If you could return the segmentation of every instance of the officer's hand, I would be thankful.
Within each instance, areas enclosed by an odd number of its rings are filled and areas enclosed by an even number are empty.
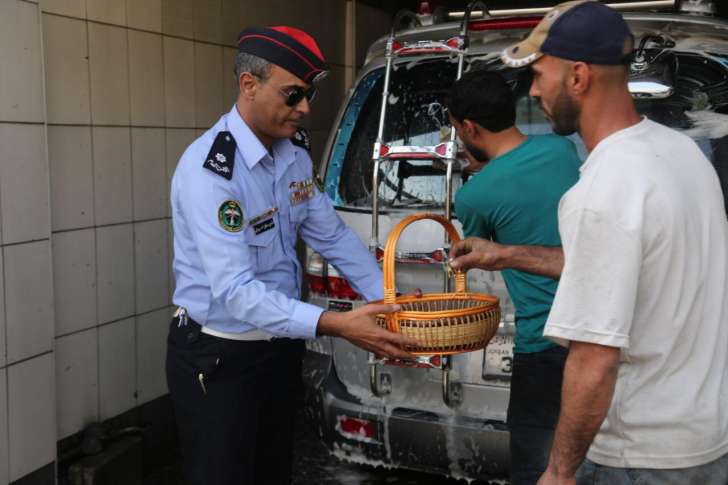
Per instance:
[[[472,268],[476,268],[486,270],[498,270],[503,269],[500,265],[502,253],[504,246],[500,244],[484,239],[472,237],[458,242],[453,245],[450,252],[450,266],[456,270],[467,270]]]
[[[324,312],[319,320],[317,330],[319,334],[335,336],[344,338],[355,345],[371,352],[380,357],[403,359],[415,359],[413,355],[401,349],[407,346],[415,346],[419,343],[414,339],[391,332],[378,326],[375,320],[376,315],[389,313],[400,310],[399,305],[376,304],[368,304],[351,311],[342,313],[332,312]]]

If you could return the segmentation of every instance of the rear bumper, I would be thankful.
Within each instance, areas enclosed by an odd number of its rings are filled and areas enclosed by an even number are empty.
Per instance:
[[[509,466],[509,435],[503,421],[486,421],[455,414],[446,416],[418,409],[399,408],[389,409],[383,404],[379,405],[365,404],[349,393],[336,375],[330,356],[308,351],[304,366],[304,379],[306,386],[306,402],[307,410],[319,427],[319,434],[326,445],[339,459],[378,466],[405,468],[452,476],[457,478],[486,479],[507,477]],[[341,417],[351,417],[370,421],[374,428],[374,434],[370,439],[341,432],[338,424]]]

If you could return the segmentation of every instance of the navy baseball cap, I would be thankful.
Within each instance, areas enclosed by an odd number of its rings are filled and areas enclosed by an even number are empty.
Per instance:
[[[548,55],[564,59],[602,65],[612,65],[627,64],[631,58],[633,46],[633,37],[623,17],[613,9],[596,1],[588,0],[578,0],[560,4],[550,10],[525,40],[504,50],[501,56],[504,63],[510,67],[521,67],[531,64],[543,55]]]

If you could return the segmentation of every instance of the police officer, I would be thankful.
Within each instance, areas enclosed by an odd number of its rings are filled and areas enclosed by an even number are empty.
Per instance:
[[[342,337],[361,347],[384,357],[411,358],[402,348],[417,342],[377,327],[374,315],[397,310],[396,306],[370,304],[346,313],[325,312],[319,307],[300,301],[302,272],[295,250],[297,236],[335,265],[367,300],[382,299],[382,275],[376,262],[355,234],[341,221],[330,202],[315,184],[307,137],[300,127],[316,91],[316,83],[329,69],[315,41],[304,32],[290,27],[248,28],[240,34],[236,68],[240,94],[234,107],[183,153],[173,177],[171,191],[176,289],[173,300],[178,307],[170,329],[166,366],[187,479],[191,485],[289,484],[290,480],[293,421],[305,339],[325,335]]]

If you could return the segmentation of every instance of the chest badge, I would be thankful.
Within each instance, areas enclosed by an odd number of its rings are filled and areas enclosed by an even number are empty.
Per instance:
[[[303,202],[309,199],[313,196],[313,191],[314,183],[312,179],[308,179],[300,182],[291,182],[289,186],[290,194],[290,202],[292,206]]]
[[[238,202],[233,200],[225,200],[220,206],[218,210],[218,220],[221,227],[228,232],[239,232],[243,226],[243,211]]]

